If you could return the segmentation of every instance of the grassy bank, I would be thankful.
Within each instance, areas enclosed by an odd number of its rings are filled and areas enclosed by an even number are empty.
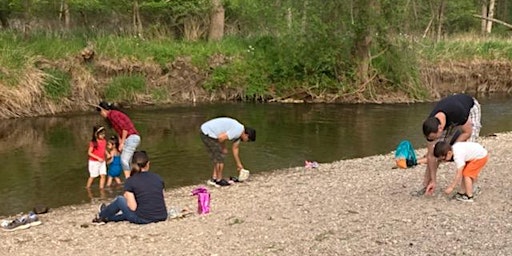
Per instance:
[[[85,38],[80,35],[33,34],[27,37],[9,32],[1,32],[0,39],[3,53],[0,57],[0,98],[1,118],[42,115],[86,109],[88,105],[102,99],[133,104],[158,103],[166,104],[215,100],[325,102],[406,102],[427,100],[445,91],[442,82],[450,81],[449,91],[467,91],[467,82],[460,79],[472,74],[462,74],[484,68],[491,62],[503,63],[503,79],[508,79],[509,61],[512,57],[512,47],[509,40],[497,38],[478,39],[467,37],[460,37],[436,43],[427,40],[416,41],[403,37],[393,38],[384,52],[373,53],[368,84],[356,83],[354,77],[357,68],[350,60],[350,47],[326,41],[323,45],[308,45],[296,38],[226,38],[220,42],[185,42],[163,39],[144,39],[133,37],[100,36],[93,38]],[[456,70],[448,66],[454,63],[469,63],[478,61],[478,67],[472,66],[464,70]],[[94,59],[85,62],[80,53],[86,48],[94,50]],[[480,88],[477,80],[474,91],[510,90],[506,87]]]

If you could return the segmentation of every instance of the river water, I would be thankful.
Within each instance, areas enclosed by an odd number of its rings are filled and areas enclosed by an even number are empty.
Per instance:
[[[125,109],[134,122],[142,137],[140,149],[148,151],[152,163],[151,170],[162,176],[168,188],[203,183],[211,176],[211,168],[208,156],[199,137],[199,127],[205,121],[218,116],[230,116],[257,130],[257,140],[253,143],[242,143],[240,154],[245,167],[253,173],[272,171],[287,167],[302,166],[305,160],[312,160],[320,163],[387,153],[393,150],[402,139],[409,139],[417,149],[425,146],[420,125],[431,109],[434,103],[380,105],[374,104],[359,105],[341,104],[283,104],[225,103],[164,107],[147,107],[136,109]],[[87,149],[94,124],[105,124],[98,113],[91,109],[89,113],[77,113],[60,116],[7,120],[2,120],[0,127],[0,158],[2,162],[0,169],[0,217],[29,211],[36,205],[45,205],[53,208],[65,205],[95,202],[113,197],[121,192],[122,188],[101,190],[97,188],[98,178],[90,191],[84,188],[88,176],[87,165]],[[482,107],[482,135],[512,130],[512,96],[479,97]],[[236,175],[233,158],[229,154],[224,172],[224,176]],[[108,129],[108,135],[113,133]]]

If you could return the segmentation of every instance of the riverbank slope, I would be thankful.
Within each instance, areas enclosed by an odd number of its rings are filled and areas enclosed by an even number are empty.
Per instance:
[[[482,192],[473,203],[464,203],[449,199],[442,195],[442,189],[452,180],[454,165],[442,164],[438,172],[438,186],[435,197],[415,197],[410,195],[421,183],[424,165],[407,170],[393,169],[393,153],[320,164],[319,169],[291,168],[252,176],[249,181],[225,188],[210,188],[212,201],[212,213],[202,216],[195,214],[187,217],[149,225],[137,225],[126,223],[108,223],[102,226],[91,226],[91,220],[97,209],[97,204],[78,205],[59,208],[40,216],[44,224],[16,232],[0,232],[0,254],[5,255],[249,255],[508,255],[512,253],[512,209],[510,199],[512,181],[509,177],[509,161],[512,150],[512,133],[501,133],[496,136],[483,138],[479,141],[488,149],[491,155],[490,161],[481,174],[479,182]],[[196,198],[189,194],[196,185],[166,191],[167,205],[196,208]],[[424,155],[424,148],[417,152]]]

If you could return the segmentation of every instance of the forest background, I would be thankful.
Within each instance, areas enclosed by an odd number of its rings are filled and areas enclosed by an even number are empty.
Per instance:
[[[196,0],[0,0],[0,7],[0,118],[46,115],[88,109],[102,99],[130,105],[191,103],[212,101],[305,102],[395,103],[431,100],[452,92],[483,93],[511,91],[512,47],[510,38],[512,25],[512,2],[503,0]]]

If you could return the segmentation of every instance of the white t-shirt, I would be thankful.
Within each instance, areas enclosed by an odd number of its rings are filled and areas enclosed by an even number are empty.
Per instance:
[[[461,167],[465,166],[467,161],[475,160],[483,158],[487,155],[488,151],[481,145],[475,142],[456,142],[452,147],[453,155],[453,159],[456,165],[457,169],[461,168]]]
[[[203,133],[211,138],[218,139],[218,135],[223,133],[227,133],[228,139],[231,140],[238,140],[244,131],[244,126],[236,120],[231,118],[225,117],[221,117],[212,119],[202,124],[201,129]]]

